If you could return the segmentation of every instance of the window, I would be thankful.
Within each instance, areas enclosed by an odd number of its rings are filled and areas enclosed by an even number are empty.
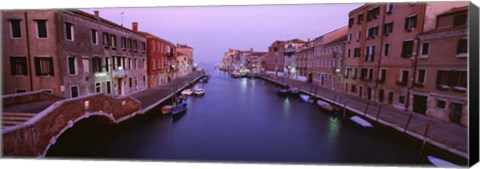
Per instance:
[[[461,13],[463,14],[458,14],[454,16],[453,23],[454,26],[463,25],[467,23],[467,13]]]
[[[385,102],[384,101],[384,90],[383,89],[379,89],[379,93],[378,98],[379,96],[378,101],[381,103]]]
[[[113,47],[117,47],[116,39],[116,35],[111,34],[111,46]]]
[[[17,75],[27,75],[27,62],[26,57],[10,57],[10,62],[11,72],[12,76]]]
[[[103,40],[103,45],[108,46],[110,46],[110,41],[109,34],[108,33],[104,33],[102,34]]]
[[[10,20],[11,30],[11,37],[14,38],[21,38],[21,20]]]
[[[84,73],[87,74],[90,72],[89,69],[90,71],[89,67],[90,69],[89,64],[89,59],[88,58],[84,58],[82,59],[83,69]]]
[[[18,93],[22,93],[26,92],[26,89],[15,89],[15,92]]]
[[[384,82],[386,79],[387,70],[385,69],[381,69],[380,74],[378,80],[378,82]]]
[[[111,58],[107,57],[105,59],[105,68],[106,72],[109,72],[110,64],[110,59]]]
[[[445,87],[461,87],[466,88],[467,86],[467,72],[465,71],[453,71],[439,70],[437,73],[437,78],[436,83],[437,87],[439,87],[443,89],[445,89]]]
[[[354,51],[354,57],[360,57],[360,48],[355,48]]]
[[[136,52],[137,50],[137,40],[133,40],[133,47]]]
[[[401,104],[405,104],[405,96],[404,95],[400,95],[399,98],[399,103]]]
[[[446,106],[446,102],[443,100],[439,100],[437,99],[436,105],[439,109],[440,108],[444,109]]]
[[[92,63],[93,73],[102,72],[102,64],[101,60],[102,61],[100,57],[93,57],[92,59]]]
[[[74,98],[79,96],[79,91],[78,86],[71,86],[70,88],[70,92],[71,98]]]
[[[129,86],[131,89],[132,85],[132,78],[129,78]]]
[[[101,91],[101,83],[97,82],[99,83],[95,83],[95,89],[96,93],[100,93]]]
[[[366,68],[362,68],[360,74],[360,79],[363,79],[361,80],[366,79],[367,74],[368,72],[367,73],[368,69]]]
[[[394,4],[392,3],[388,3],[386,7],[386,13],[389,14],[393,12]]]
[[[146,47],[145,42],[142,42],[142,50],[145,51],[146,49]]]
[[[397,82],[398,85],[402,86],[406,86],[408,81],[409,73],[409,71],[407,70],[402,70],[401,72],[400,81]]]
[[[130,39],[128,39],[128,47],[131,51],[133,47],[132,46],[132,40]]]
[[[351,91],[352,93],[356,93],[356,86],[352,84],[351,87]]]
[[[374,26],[376,27],[369,28],[367,31],[367,38],[375,38],[376,35],[377,37],[378,33],[378,26]]]
[[[376,46],[367,46],[366,48],[365,61],[374,61]]]
[[[93,44],[98,44],[97,37],[98,35],[97,30],[93,29],[91,29],[91,40]]]
[[[354,18],[350,18],[349,21],[348,26],[351,27],[352,27],[352,26],[354,22]]]
[[[73,57],[68,57],[68,62],[69,74],[72,75],[76,74],[76,68],[77,66],[76,61],[76,57],[71,56]]]
[[[121,37],[121,47],[122,49],[126,49],[126,44],[127,46],[126,42],[126,38],[125,37]]]
[[[106,83],[107,92],[106,90],[107,94],[111,94],[111,83],[112,82],[108,81]]]
[[[361,31],[359,31],[357,35],[357,41],[361,39]]]
[[[353,70],[353,74],[352,79],[355,79],[357,74],[357,69],[356,66]]]
[[[468,45],[467,43],[467,39],[459,39],[457,43],[457,55],[466,56],[467,56],[468,51],[467,48],[468,48],[467,45]]]
[[[424,84],[425,80],[426,70],[424,69],[419,69],[417,73],[417,78],[416,80],[417,84]]]
[[[43,76],[47,75],[54,76],[53,61],[54,60],[50,57],[36,57],[34,58],[36,75],[39,76]]]
[[[362,24],[363,20],[363,14],[359,14],[361,15],[358,15],[357,24]]]
[[[417,15],[412,15],[414,16],[407,17],[405,20],[405,30],[410,31],[414,30],[416,28],[417,20]]]
[[[374,8],[368,11],[367,14],[367,21],[370,21],[376,19],[378,17],[380,9],[381,8],[378,7]]]
[[[384,24],[384,35],[387,36],[393,32],[393,22],[388,23]]]
[[[348,36],[348,42],[350,42],[352,38],[352,34],[350,33]]]
[[[67,40],[69,40],[73,41],[74,39],[73,32],[74,34],[73,25],[70,23],[65,23],[65,36]]]
[[[117,57],[113,56],[112,57],[111,63],[112,67],[112,70],[116,70],[115,58]]]
[[[351,68],[347,67],[346,66],[344,74],[346,79],[347,77],[348,79],[349,75],[350,69]]]
[[[422,45],[421,56],[424,57],[428,56],[429,50],[429,43],[422,43]]]
[[[155,52],[155,42],[152,42],[154,43],[150,43],[152,44],[151,47],[153,52]]]
[[[389,45],[387,42],[384,46],[384,51],[383,56],[388,56],[389,54]]]
[[[351,49],[348,49],[347,53],[347,57],[350,58],[351,54]]]
[[[37,26],[38,39],[39,38],[47,38],[47,29],[46,20],[36,20]]]
[[[402,55],[400,56],[405,57],[410,57],[413,53],[413,44],[414,44],[413,40],[409,40],[411,41],[405,41],[403,42],[402,51]]]

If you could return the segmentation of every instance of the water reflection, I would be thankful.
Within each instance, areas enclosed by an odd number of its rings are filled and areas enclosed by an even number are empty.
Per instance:
[[[339,134],[340,126],[339,118],[331,116],[332,117],[329,117],[327,137],[329,143],[331,144],[336,142]]]
[[[285,119],[289,119],[288,118],[290,115],[291,104],[289,98],[290,97],[285,97],[285,99],[283,103],[284,114],[283,112],[283,114]]]

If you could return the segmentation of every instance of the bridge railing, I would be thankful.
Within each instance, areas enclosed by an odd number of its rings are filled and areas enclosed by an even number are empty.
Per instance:
[[[65,99],[64,98],[44,91],[33,91],[31,92],[19,93],[15,94],[11,94],[2,96],[2,100],[4,108],[5,107],[9,107],[7,106],[22,104],[32,102],[43,100],[55,100],[53,101]]]
[[[54,144],[59,136],[78,121],[82,119],[87,118],[92,115],[99,115],[108,118],[115,124],[132,117],[141,111],[141,105],[139,101],[129,96],[119,97],[115,98],[102,93],[83,96],[76,98],[60,100],[56,102],[25,123],[2,130],[3,138],[3,156],[44,156],[49,147]]]

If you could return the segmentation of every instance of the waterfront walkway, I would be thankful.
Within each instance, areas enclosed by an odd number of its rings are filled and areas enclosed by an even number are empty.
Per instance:
[[[202,72],[194,71],[189,74],[182,77],[177,78],[166,84],[154,87],[132,94],[131,96],[141,102],[141,113],[144,113],[152,109],[172,96],[173,96],[174,88],[176,87],[178,93],[183,89],[191,84],[202,76]]]
[[[391,106],[381,104],[352,95],[327,89],[315,84],[281,77],[275,77],[271,75],[260,75],[259,77],[275,83],[282,83],[296,87],[305,92],[325,100],[354,112],[371,120],[393,128],[416,138],[427,142],[452,153],[468,159],[468,132],[467,128],[450,122],[446,122],[441,120],[428,117],[424,115],[397,109]],[[427,126],[429,125],[428,131],[425,137],[424,136]]]

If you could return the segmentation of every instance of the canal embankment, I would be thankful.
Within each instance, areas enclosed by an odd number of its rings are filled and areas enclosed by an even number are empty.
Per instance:
[[[430,148],[434,151],[443,151],[459,158],[464,160],[468,159],[468,133],[467,128],[451,123],[431,118],[424,115],[406,111],[399,110],[395,108],[377,103],[355,96],[327,89],[311,83],[301,81],[266,75],[259,75],[258,78],[283,86],[287,85],[299,88],[301,92],[312,96],[330,103],[339,108],[344,109],[348,112],[361,116],[376,124],[409,137],[413,140],[420,143],[420,149]]]
[[[150,88],[140,92],[130,95],[134,98],[141,102],[141,110],[140,114],[147,112],[155,108],[162,103],[167,101],[176,93],[180,93],[184,89],[193,84],[201,78],[204,74],[203,72],[195,71],[183,77],[177,78],[166,84]]]

